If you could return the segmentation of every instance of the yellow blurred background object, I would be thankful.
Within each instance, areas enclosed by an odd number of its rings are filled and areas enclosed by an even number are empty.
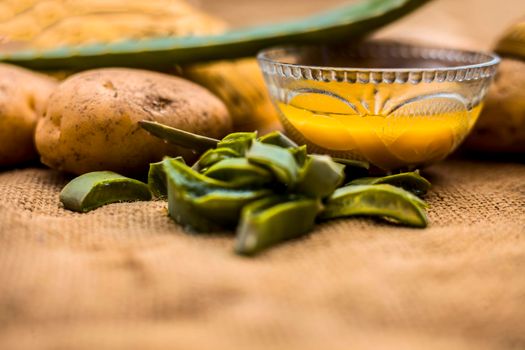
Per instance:
[[[229,28],[224,21],[208,14],[182,0],[59,0],[29,1],[7,0],[0,3],[0,35],[6,43],[23,43],[33,47],[50,48],[71,45],[114,42],[125,39],[137,39],[160,36],[181,36],[219,33]],[[180,67],[179,73],[207,88],[223,100],[228,108],[236,130],[267,130],[278,127],[276,112],[268,97],[263,80],[255,59],[249,58],[233,61],[225,61],[189,66]],[[63,72],[54,75],[64,77]]]
[[[39,0],[2,0],[0,4],[0,42],[9,43],[3,48],[21,43],[39,47],[55,47],[68,44],[102,43],[118,41],[127,38],[137,39],[165,35],[180,36],[219,33],[226,30],[230,26],[235,27],[279,21],[311,14],[340,4],[357,1],[334,0],[314,1],[271,0],[261,1],[219,0]],[[441,0],[432,2],[416,12],[374,34],[378,38],[393,38],[398,40],[458,48],[491,50],[502,33],[525,12],[525,2],[520,0],[507,0],[500,4],[489,0]],[[243,60],[214,62],[207,64],[179,67],[178,73],[206,87],[223,100],[227,105],[237,130],[267,130],[279,127],[274,106],[270,102],[256,62],[252,57]],[[521,96],[517,89],[512,100],[502,100],[504,94],[500,91],[496,94],[494,85],[489,94],[488,105],[480,117],[479,126],[474,133],[477,142],[467,142],[476,149],[490,149],[491,142],[495,140],[494,149],[505,150],[497,147],[503,144],[515,144],[506,130],[515,130],[515,134],[520,135],[524,133],[525,114],[514,99]],[[504,52],[510,46],[515,47],[516,40],[525,36],[522,23],[513,27],[496,46]],[[506,111],[512,109],[512,118],[500,118],[497,110],[491,107],[492,101],[499,101]],[[522,69],[519,63],[510,65],[519,72],[509,84],[518,87]],[[506,83],[499,81],[498,85],[500,90]],[[493,139],[486,130],[494,130]],[[481,127],[486,136],[480,136]],[[501,137],[507,138],[501,143]]]

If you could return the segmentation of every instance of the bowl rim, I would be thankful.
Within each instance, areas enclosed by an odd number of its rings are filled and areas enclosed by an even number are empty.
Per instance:
[[[495,53],[484,51],[479,51],[406,43],[388,40],[368,40],[353,44],[336,45],[340,48],[358,49],[363,47],[368,49],[379,48],[387,49],[389,48],[396,49],[405,53],[412,53],[416,50],[440,52],[444,55],[449,54],[459,55],[482,59],[481,62],[444,67],[387,68],[369,68],[356,66],[354,67],[338,67],[318,65],[309,65],[284,62],[278,58],[269,57],[270,54],[280,52],[289,54],[300,50],[309,49],[330,49],[335,45],[289,45],[275,46],[264,49],[259,52],[256,57],[260,65],[268,64],[292,69],[315,70],[354,73],[417,73],[434,72],[432,73],[454,72],[491,69],[485,76],[491,76],[495,73],[495,69],[502,59]],[[422,60],[429,59],[422,57]]]

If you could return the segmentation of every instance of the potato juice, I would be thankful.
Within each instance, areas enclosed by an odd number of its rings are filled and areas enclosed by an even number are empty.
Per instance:
[[[315,82],[314,88],[309,81],[309,87],[290,90],[287,101],[277,103],[286,128],[291,135],[305,139],[310,147],[356,158],[366,159],[376,166],[385,170],[431,163],[442,159],[455,149],[475,123],[481,109],[481,104],[469,108],[460,94],[426,91],[423,83],[419,89],[414,85],[410,86],[412,95],[394,99],[390,97],[398,94],[403,87],[395,84],[353,84],[334,82]]]

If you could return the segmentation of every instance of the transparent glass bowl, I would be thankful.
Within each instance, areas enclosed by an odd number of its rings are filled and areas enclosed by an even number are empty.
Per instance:
[[[369,161],[375,168],[386,172],[421,167],[443,159],[457,147],[470,131],[475,123],[482,106],[482,101],[499,64],[499,58],[492,54],[457,50],[419,47],[391,42],[363,42],[355,45],[288,47],[270,48],[259,53],[257,57],[272,99],[279,111],[281,121],[290,137],[300,144],[307,144],[309,152],[330,154],[336,157]]]

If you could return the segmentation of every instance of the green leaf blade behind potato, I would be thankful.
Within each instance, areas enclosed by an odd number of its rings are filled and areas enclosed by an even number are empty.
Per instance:
[[[62,190],[59,197],[65,208],[73,211],[82,212],[87,212],[107,204],[118,202],[147,200],[151,200],[151,194],[147,185],[137,180],[129,178],[113,172],[107,171],[99,171],[84,174],[70,181]]]
[[[274,195],[255,201],[243,208],[239,225],[236,233],[235,252],[242,255],[253,255],[271,246],[279,243],[283,241],[301,236],[311,231],[314,225],[316,217],[321,207],[318,200],[298,196]]]
[[[172,69],[174,65],[244,57],[254,55],[262,49],[270,46],[288,44],[314,44],[355,40],[409,13],[429,0],[361,0],[359,2],[339,7],[326,12],[292,21],[235,30],[216,35],[176,37],[165,37],[137,40],[129,40],[108,44],[92,44],[78,47],[64,47],[47,50],[28,50],[0,53],[0,61],[10,62],[18,65],[40,70],[54,70],[67,69],[80,70],[99,67],[116,66],[161,70]]]
[[[325,209],[320,216],[323,219],[329,219],[354,216],[372,216],[385,217],[406,225],[410,226],[423,228],[427,226],[428,220],[425,211],[426,203],[416,196],[409,192],[397,187],[386,184],[380,184],[378,185],[359,185],[345,186],[336,190],[326,203]]]

